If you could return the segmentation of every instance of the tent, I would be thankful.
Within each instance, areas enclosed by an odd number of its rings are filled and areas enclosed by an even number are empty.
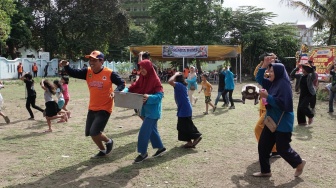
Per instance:
[[[224,60],[228,58],[236,58],[236,68],[237,66],[237,59],[239,54],[240,56],[241,52],[241,47],[236,45],[206,45],[208,49],[207,53],[207,57],[203,58],[200,58],[204,61],[211,61]],[[163,45],[147,45],[145,46],[130,46],[130,53],[131,53],[135,56],[136,56],[142,51],[147,51],[151,54],[150,55],[153,60],[164,61],[172,61],[178,59],[182,59],[180,58],[169,58],[163,57]],[[241,55],[240,58],[240,74],[239,78],[241,83]],[[130,62],[131,60],[131,54],[130,56]]]

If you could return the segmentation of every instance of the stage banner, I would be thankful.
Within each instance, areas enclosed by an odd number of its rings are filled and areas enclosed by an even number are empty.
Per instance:
[[[162,57],[165,58],[184,58],[182,57],[189,58],[207,58],[208,56],[208,46],[162,46]]]

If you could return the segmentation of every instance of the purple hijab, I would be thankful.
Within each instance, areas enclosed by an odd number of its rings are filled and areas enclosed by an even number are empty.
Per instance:
[[[268,90],[268,94],[272,95],[276,102],[276,103],[282,111],[289,112],[293,112],[293,107],[292,90],[290,82],[289,77],[283,64],[277,63],[273,63],[268,67],[273,67],[275,79],[271,83],[268,88],[264,88]]]

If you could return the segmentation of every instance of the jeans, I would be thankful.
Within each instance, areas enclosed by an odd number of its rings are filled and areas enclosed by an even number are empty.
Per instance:
[[[336,93],[335,93],[330,90],[329,91],[329,112],[334,112],[333,106],[335,95],[336,97]]]
[[[157,123],[158,119],[152,119],[145,117],[145,118],[139,132],[138,139],[138,146],[137,144],[138,151],[141,155],[145,155],[147,152],[148,144],[150,140],[151,143],[153,148],[156,148],[161,149],[164,147],[160,137],[159,133],[157,129]]]
[[[224,92],[218,92],[217,96],[215,100],[215,106],[217,106],[219,100],[221,96],[222,96],[224,103],[228,103],[229,99],[228,98],[228,94],[224,95]]]

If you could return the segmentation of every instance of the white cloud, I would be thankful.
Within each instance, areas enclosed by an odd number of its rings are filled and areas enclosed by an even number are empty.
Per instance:
[[[230,7],[234,10],[240,6],[255,6],[259,8],[264,8],[266,13],[267,12],[273,12],[273,13],[278,15],[277,17],[273,18],[273,22],[276,23],[293,22],[297,22],[297,24],[304,24],[308,27],[309,27],[314,23],[314,19],[309,17],[299,8],[294,9],[290,7],[289,7],[284,3],[280,3],[280,1],[278,0],[277,1],[273,0],[224,0],[223,7]],[[308,3],[304,1],[303,1],[301,2]]]

